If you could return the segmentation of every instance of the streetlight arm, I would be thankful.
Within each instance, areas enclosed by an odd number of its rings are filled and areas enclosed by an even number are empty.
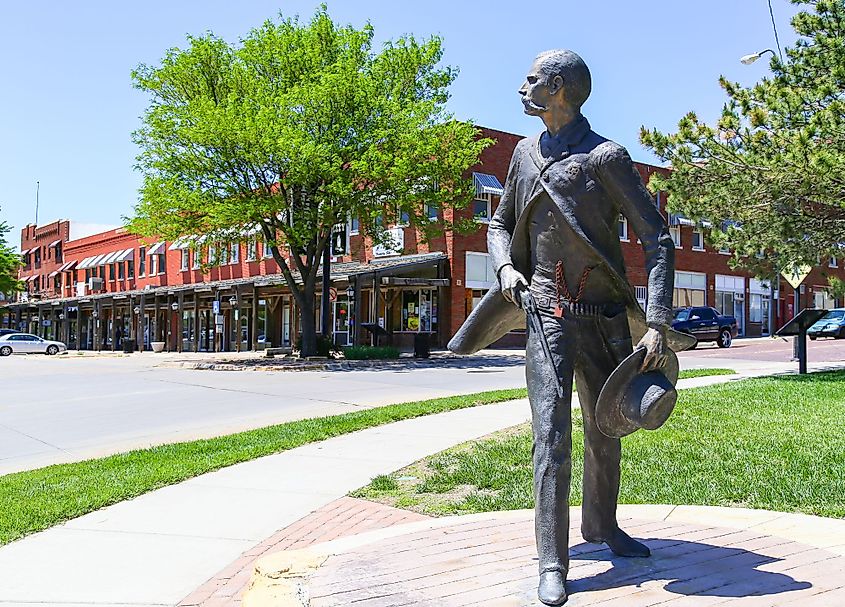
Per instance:
[[[755,62],[763,56],[766,52],[770,53],[775,57],[775,52],[771,49],[765,49],[756,53],[746,55],[740,58],[741,64],[749,65]]]

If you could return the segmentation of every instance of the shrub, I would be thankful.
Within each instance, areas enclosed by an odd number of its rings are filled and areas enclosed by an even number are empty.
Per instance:
[[[340,352],[340,348],[335,344],[331,338],[330,338],[319,335],[317,337],[317,356],[325,357],[329,357],[332,353],[336,353]],[[297,339],[296,348],[300,353],[302,350],[302,337],[301,336]]]
[[[380,346],[376,347],[370,346],[352,346],[343,348],[344,355],[347,359],[354,360],[396,359],[400,357],[398,348],[391,346]]]

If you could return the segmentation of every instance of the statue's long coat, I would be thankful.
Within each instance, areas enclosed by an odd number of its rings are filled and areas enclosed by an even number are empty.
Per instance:
[[[587,264],[603,266],[625,297],[632,340],[635,345],[645,333],[650,323],[667,325],[671,323],[674,273],[674,244],[663,219],[660,215],[625,149],[593,132],[585,118],[581,117],[564,134],[564,145],[548,160],[538,154],[539,135],[519,142],[513,154],[503,194],[488,229],[488,250],[497,276],[502,266],[510,263],[530,281],[531,275],[528,224],[531,208],[544,190],[550,196],[562,220],[566,221],[576,236],[586,244],[593,257]],[[449,343],[449,349],[459,354],[469,354],[486,347],[510,331],[525,326],[524,312],[504,299],[497,283],[481,300]],[[642,243],[648,276],[648,316],[641,308],[625,275],[624,263],[616,225],[620,213],[626,217]],[[694,338],[669,329],[668,344],[673,351],[685,350],[694,344]]]

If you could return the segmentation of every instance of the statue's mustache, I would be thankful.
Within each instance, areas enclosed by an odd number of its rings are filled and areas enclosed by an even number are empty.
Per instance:
[[[525,97],[523,97],[522,101],[524,105],[528,108],[538,111],[543,112],[547,111],[547,107],[540,105]]]

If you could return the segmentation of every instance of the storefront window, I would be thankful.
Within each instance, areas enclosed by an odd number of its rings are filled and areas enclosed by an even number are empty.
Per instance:
[[[400,320],[398,330],[408,332],[436,332],[438,321],[438,301],[436,289],[418,289],[416,290],[406,290],[402,292]]]
[[[183,329],[182,331],[183,349],[190,349],[194,340],[195,332],[194,315],[192,311],[184,310],[182,313],[182,325]]]
[[[762,295],[758,294],[751,294],[749,304],[749,321],[753,323],[762,323]]]
[[[257,341],[262,344],[266,342],[266,331],[267,309],[266,300],[261,299],[258,300],[257,327],[256,326]]]

